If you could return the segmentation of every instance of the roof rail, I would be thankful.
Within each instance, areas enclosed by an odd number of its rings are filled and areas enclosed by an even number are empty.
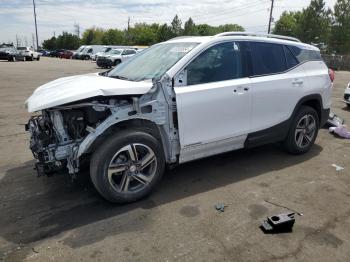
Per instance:
[[[233,32],[226,32],[215,35],[215,37],[226,36],[249,36],[264,37],[280,39],[293,41],[296,42],[302,42],[298,39],[293,37],[279,35],[271,34],[267,34],[248,32],[240,32],[237,31]]]
[[[178,39],[182,39],[196,37],[194,36],[179,36],[177,37],[172,38],[168,40],[166,41],[169,41]]]

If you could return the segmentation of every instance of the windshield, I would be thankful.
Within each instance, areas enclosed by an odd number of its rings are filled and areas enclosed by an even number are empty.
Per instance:
[[[183,42],[185,43],[167,43],[155,45],[139,53],[128,60],[122,63],[110,72],[108,74],[109,77],[113,77],[117,78],[126,79],[133,81],[140,81],[148,79],[156,78],[160,77],[167,71],[177,62],[197,45],[198,43]]]
[[[115,50],[111,50],[111,51],[107,53],[112,54],[118,55],[121,54],[123,50],[117,49],[113,49]]]

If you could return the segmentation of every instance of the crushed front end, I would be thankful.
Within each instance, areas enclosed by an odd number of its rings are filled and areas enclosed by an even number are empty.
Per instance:
[[[80,143],[89,133],[89,128],[92,129],[102,120],[106,118],[111,113],[103,108],[98,111],[94,110],[92,106],[75,109],[60,110],[56,109],[48,110],[43,110],[40,115],[31,117],[26,125],[26,129],[30,134],[30,148],[35,158],[37,159],[36,168],[38,176],[45,175],[49,175],[62,172],[74,175],[79,171],[79,162],[77,157],[77,153]]]

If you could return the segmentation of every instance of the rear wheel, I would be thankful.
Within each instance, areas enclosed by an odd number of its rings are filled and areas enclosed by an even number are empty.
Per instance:
[[[287,151],[293,154],[302,154],[308,152],[314,143],[316,139],[318,133],[319,127],[319,118],[317,113],[312,107],[306,106],[302,106],[296,115],[291,126],[287,137],[284,143]]]
[[[116,66],[122,62],[119,60],[117,60],[114,62],[114,66]]]
[[[38,56],[37,59],[38,62],[40,60],[40,56]]]
[[[112,202],[119,203],[124,203],[138,200],[149,194],[160,180],[163,174],[165,163],[162,148],[157,139],[146,132],[127,130],[119,132],[116,136],[110,137],[95,151],[91,159],[90,170],[91,179],[97,190],[104,198]]]

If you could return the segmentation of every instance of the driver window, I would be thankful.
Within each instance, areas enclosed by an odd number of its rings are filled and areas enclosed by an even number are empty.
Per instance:
[[[187,85],[193,85],[228,80],[234,79],[242,77],[242,66],[240,46],[238,42],[225,42],[214,46],[209,48],[202,53],[191,62],[187,67]]]

